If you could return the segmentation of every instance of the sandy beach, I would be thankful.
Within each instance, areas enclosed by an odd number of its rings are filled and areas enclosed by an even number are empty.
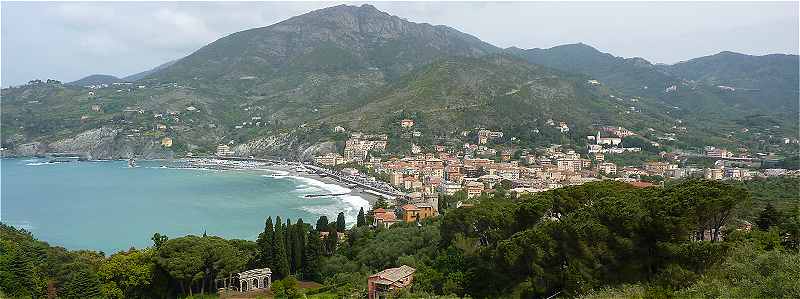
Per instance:
[[[312,173],[300,172],[293,169],[297,166],[287,165],[276,165],[278,164],[265,167],[263,169],[283,172],[287,173],[287,176],[292,176],[301,177],[318,181],[328,184],[338,185],[343,188],[350,190],[350,195],[356,196],[360,197],[369,202],[370,206],[374,206],[380,197],[377,195],[365,192],[359,188],[351,188],[347,186],[347,184],[328,176],[323,177]]]

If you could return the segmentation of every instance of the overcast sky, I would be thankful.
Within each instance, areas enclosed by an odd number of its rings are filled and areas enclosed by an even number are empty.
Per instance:
[[[673,63],[726,50],[756,55],[775,53],[798,54],[798,1],[775,3],[718,2],[704,3],[678,3],[674,2],[642,3],[555,2],[525,3],[381,2],[371,3],[379,9],[412,21],[447,25],[501,47],[547,48],[561,44],[582,42],[617,56],[645,58],[653,62]],[[250,28],[266,26],[312,10],[343,3],[359,5],[364,2],[253,2],[231,3],[198,2],[192,3],[150,2],[82,3],[2,2],[0,81],[1,86],[18,85],[36,78],[42,79],[51,78],[69,82],[94,73],[126,76],[184,56],[225,35]]]

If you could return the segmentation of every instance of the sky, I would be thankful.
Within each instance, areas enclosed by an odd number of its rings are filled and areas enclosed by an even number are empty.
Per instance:
[[[582,42],[605,52],[624,57],[641,57],[656,63],[672,63],[726,51],[757,55],[776,53],[798,54],[798,1],[790,2],[532,2],[379,2],[369,3],[381,10],[411,21],[450,26],[500,47],[547,48],[563,44]],[[312,10],[340,4],[360,5],[366,2],[54,2],[4,2],[0,3],[0,84],[4,87],[23,84],[29,80],[50,78],[68,82],[93,74],[108,74],[121,77],[150,69],[165,62],[186,56],[214,40],[238,31],[270,25]]]

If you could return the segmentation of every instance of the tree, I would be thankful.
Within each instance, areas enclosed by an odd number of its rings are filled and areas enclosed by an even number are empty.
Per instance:
[[[756,222],[759,228],[760,229],[766,231],[771,227],[779,224],[781,220],[781,215],[779,211],[777,211],[771,203],[768,203],[766,207],[761,212]]]
[[[294,243],[293,248],[293,263],[292,267],[293,269],[293,273],[301,273],[302,269],[304,250],[305,245],[306,241],[306,226],[302,219],[298,219],[298,221],[295,225],[294,234],[292,241]]]
[[[324,238],[325,244],[325,251],[328,255],[332,255],[336,252],[336,248],[338,244],[338,234],[335,228],[331,227],[328,230],[328,235]]]
[[[324,216],[320,216],[316,223],[316,227],[315,227],[317,231],[327,231],[329,223],[328,219],[327,217],[323,215]]]
[[[246,256],[235,247],[232,242],[215,236],[201,237],[192,235],[170,240],[163,244],[162,248],[157,250],[156,263],[163,269],[178,283],[182,293],[192,295],[197,286],[201,293],[211,286],[216,277],[226,277],[243,269],[246,262]]]
[[[61,296],[65,298],[95,298],[100,296],[100,280],[96,272],[91,269],[89,265],[79,262],[77,263],[69,264],[67,275],[64,280],[61,287]]]
[[[367,224],[363,207],[361,207],[357,216],[357,227],[361,227],[366,225]]]
[[[160,248],[162,244],[164,244],[168,239],[169,238],[165,235],[161,235],[160,233],[155,233],[151,239],[153,241],[154,245],[156,248]]]
[[[389,207],[388,202],[382,197],[380,197],[376,202],[374,206],[375,209],[380,208],[381,208],[385,209]]]
[[[306,243],[303,254],[303,260],[302,269],[303,279],[307,280],[318,281],[320,280],[319,270],[320,264],[320,256],[322,248],[319,232],[317,231],[311,231],[308,235],[307,243]]]
[[[127,252],[120,252],[111,256],[101,264],[98,273],[104,283],[101,291],[104,297],[111,298],[139,298],[150,297],[148,292],[154,279],[155,265],[152,258],[153,254],[152,250],[147,250],[141,251],[133,249]]]
[[[344,232],[346,228],[345,217],[343,212],[340,212],[337,217],[336,226],[336,231],[340,232]]]
[[[290,273],[290,267],[288,259],[286,246],[285,241],[285,232],[279,216],[276,219],[276,223],[273,246],[273,263],[275,268],[273,270],[277,277],[287,277]]]
[[[287,277],[274,283],[273,284],[271,289],[276,298],[289,298],[291,299],[296,298],[301,298],[299,290],[299,284],[296,278],[292,276]]]
[[[274,229],[271,216],[266,219],[264,231],[260,233],[257,239],[258,251],[257,264],[261,267],[266,267],[273,268],[273,258],[272,260],[274,237]]]

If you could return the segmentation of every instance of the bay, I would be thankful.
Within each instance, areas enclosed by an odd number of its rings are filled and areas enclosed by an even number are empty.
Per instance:
[[[341,192],[347,188],[321,182],[311,178],[277,175],[275,171],[257,170],[216,170],[165,168],[160,161],[140,161],[137,168],[128,168],[126,161],[48,163],[43,159],[3,159],[0,163],[0,221],[30,231],[38,239],[70,249],[101,250],[108,254],[133,247],[141,248],[152,245],[151,237],[156,232],[174,237],[190,234],[200,235],[204,233],[229,238],[254,240],[263,229],[267,216],[281,216],[284,222],[289,217],[294,224],[301,217],[304,222],[314,224],[320,215],[325,215],[333,222],[339,212],[344,212],[348,225],[354,224],[359,207],[369,208],[367,201],[357,196],[303,198],[307,194],[315,194]]]

